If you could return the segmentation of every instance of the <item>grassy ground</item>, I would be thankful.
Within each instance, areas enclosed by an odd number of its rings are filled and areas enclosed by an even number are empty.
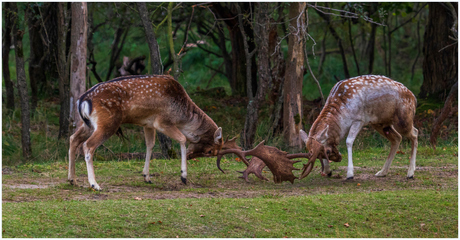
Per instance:
[[[355,180],[346,181],[346,162],[332,163],[333,178],[321,177],[318,169],[305,179],[291,183],[274,184],[267,168],[264,174],[271,180],[265,183],[251,175],[249,183],[244,182],[234,170],[244,170],[244,164],[229,157],[221,162],[226,175],[216,169],[214,158],[202,158],[188,161],[189,185],[183,185],[179,178],[180,160],[151,159],[151,172],[153,184],[145,184],[140,173],[143,165],[143,160],[115,161],[95,161],[96,180],[105,190],[96,192],[88,188],[85,163],[81,159],[76,163],[80,187],[71,186],[66,182],[67,166],[65,162],[34,164],[26,164],[13,168],[4,169],[2,194],[2,223],[3,237],[234,237],[458,237],[458,179],[457,146],[445,146],[436,152],[426,147],[420,147],[414,181],[406,179],[408,155],[398,154],[386,178],[378,178],[373,175],[382,167],[388,148],[376,148],[355,153]]]

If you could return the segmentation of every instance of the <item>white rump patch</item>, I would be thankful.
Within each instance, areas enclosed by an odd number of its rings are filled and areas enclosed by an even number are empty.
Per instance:
[[[81,103],[81,113],[83,117],[83,118],[90,119],[90,114],[89,103],[87,101],[83,101],[85,102]]]

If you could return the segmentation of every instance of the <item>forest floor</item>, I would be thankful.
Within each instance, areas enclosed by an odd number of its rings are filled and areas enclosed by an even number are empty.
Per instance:
[[[415,179],[407,179],[408,156],[400,152],[396,157],[386,178],[373,176],[381,169],[389,148],[376,148],[364,151],[355,151],[355,176],[353,180],[346,180],[346,161],[331,164],[332,177],[322,177],[317,168],[305,179],[275,184],[268,168],[263,173],[270,181],[261,181],[252,174],[246,183],[236,171],[244,169],[244,164],[228,157],[221,162],[225,174],[216,169],[215,158],[201,158],[188,161],[188,184],[184,185],[180,180],[180,162],[177,158],[172,160],[156,159],[151,160],[151,184],[144,183],[141,174],[144,160],[112,161],[95,162],[96,179],[103,190],[95,191],[88,187],[85,162],[79,157],[76,167],[79,186],[72,186],[67,181],[67,164],[63,162],[36,164],[26,164],[16,167],[2,167],[2,203],[3,237],[452,237],[458,237],[458,146],[443,146],[437,152],[427,147],[419,147]],[[70,231],[66,230],[68,225],[72,227]],[[301,172],[295,171],[296,176]]]

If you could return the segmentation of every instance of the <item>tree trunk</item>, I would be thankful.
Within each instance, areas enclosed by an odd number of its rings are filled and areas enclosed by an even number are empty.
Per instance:
[[[368,70],[368,74],[372,74],[373,70],[374,63],[375,49],[375,38],[376,34],[377,26],[376,24],[372,24],[371,27],[371,33],[370,38],[368,42],[367,54],[369,57],[368,56],[369,61]]]
[[[250,149],[253,145],[258,123],[258,113],[260,106],[265,99],[268,83],[271,82],[270,65],[269,40],[270,28],[270,23],[269,14],[271,11],[269,3],[256,3],[256,22],[254,25],[258,54],[258,64],[259,82],[257,91],[255,97],[252,97],[252,86],[249,81],[247,91],[251,94],[247,108],[246,119],[242,136],[242,147],[245,149]],[[250,53],[247,44],[245,44],[246,57],[247,65],[251,66],[251,59],[254,52]],[[244,40],[246,40],[246,35],[241,24],[239,29],[243,32]],[[248,81],[251,77],[250,70],[247,70],[248,76],[247,75]],[[239,14],[240,23],[242,23],[242,16]]]
[[[304,53],[305,41],[303,31],[306,31],[305,20],[305,12],[306,3],[291,3],[289,9],[289,30],[291,34],[289,35],[288,54],[284,87],[284,110],[283,115],[284,137],[291,148],[300,149],[301,145],[301,141],[299,136],[299,132],[302,125],[302,87],[304,68]]]
[[[31,116],[33,116],[38,102],[38,83],[42,82],[46,82],[45,70],[43,72],[43,63],[45,56],[45,47],[41,39],[40,33],[42,28],[40,23],[43,19],[39,18],[31,17],[28,19],[29,31],[30,54],[29,67],[29,77],[31,89]],[[34,16],[39,14],[39,7],[35,5],[33,8],[28,9],[30,16]]]
[[[350,78],[349,70],[348,69],[346,57],[344,48],[342,42],[342,40],[339,35],[335,30],[331,24],[331,21],[329,16],[319,11],[316,12],[320,15],[325,21],[326,19],[327,24],[332,36],[334,37],[340,50],[341,55],[343,64],[343,69],[345,77],[346,78]]]
[[[423,73],[424,79],[420,91],[419,97],[424,98],[431,96],[443,101],[447,98],[448,91],[458,79],[457,73],[458,67],[458,44],[448,37],[453,35],[451,29],[454,23],[454,14],[456,20],[458,3],[445,3],[429,2],[429,15],[424,37],[424,43],[423,52],[424,56],[423,67]],[[453,5],[453,9],[448,8],[448,4]]]
[[[368,74],[370,74],[373,72],[375,53],[375,39],[377,27],[377,25],[375,24],[370,23],[371,25],[371,31],[368,43],[367,44],[366,52],[366,56],[368,56],[369,63],[368,68]],[[378,9],[378,3],[370,3],[370,5],[368,9],[369,13],[369,17],[370,16],[375,13]],[[365,34],[362,35],[365,36]]]
[[[353,39],[352,34],[352,30],[351,19],[348,19],[348,28],[349,32],[348,32],[350,43],[350,44],[352,51],[353,57],[357,71],[358,76],[361,75],[360,72],[359,61],[358,63],[356,53],[355,51]]]
[[[271,91],[269,97],[269,101],[275,105],[269,119],[270,127],[266,139],[267,140],[271,139],[272,137],[283,129],[283,121],[282,121],[284,94],[283,95],[285,71],[286,65],[283,52],[279,46],[276,45],[282,41],[278,35],[277,30],[278,26],[272,25],[269,41],[269,51],[271,59],[272,64],[271,65],[272,67],[270,71],[271,75],[271,83],[269,87]],[[281,19],[284,19],[284,16],[280,15],[277,22]],[[282,8],[282,4],[279,8]]]
[[[70,109],[69,90],[70,86],[69,75],[69,64],[70,64],[67,60],[66,47],[67,45],[66,41],[67,39],[69,18],[68,17],[68,13],[66,5],[68,3],[59,2],[61,3],[56,3],[58,10],[58,42],[56,56],[57,65],[59,80],[59,97],[60,105],[59,126],[59,130],[58,139],[64,138],[67,139],[69,132]]]
[[[13,2],[15,3],[11,3],[11,9],[14,14],[16,14],[13,21],[13,27],[12,31],[14,39],[15,51],[16,65],[17,83],[20,102],[21,108],[21,138],[23,154],[23,158],[26,160],[30,159],[32,153],[31,149],[30,130],[30,118],[29,99],[28,95],[26,77],[24,60],[22,39],[25,32],[24,30],[20,30],[17,16],[18,12],[17,3]]]
[[[42,71],[45,72],[46,77],[43,82],[38,82],[38,86],[39,92],[48,96],[55,96],[55,87],[54,82],[59,80],[58,67],[57,58],[56,60],[58,41],[58,35],[59,35],[57,27],[58,25],[58,19],[57,21],[58,11],[56,3],[46,2],[41,9],[41,14],[47,17],[41,22],[42,26],[42,36],[43,44],[46,48],[47,54],[42,65]],[[68,52],[70,48],[70,40],[65,40],[68,41],[66,48],[66,52]],[[70,3],[67,3],[66,8],[70,8]],[[68,34],[68,38],[71,36]]]
[[[3,2],[3,8],[4,12],[3,13],[5,17],[5,31],[3,35],[2,61],[2,65],[3,75],[5,83],[6,93],[7,98],[6,99],[6,108],[10,110],[15,110],[14,91],[14,85],[10,78],[9,63],[9,55],[11,44],[11,37],[12,31],[11,27],[14,21],[15,15],[11,11],[10,7],[11,3],[7,2]]]
[[[161,59],[160,55],[159,48],[155,35],[155,34],[152,28],[152,25],[148,17],[148,13],[147,8],[145,3],[141,2],[140,1],[137,5],[141,20],[145,30],[146,38],[149,48],[151,67],[152,74],[163,74],[162,69]]]
[[[430,143],[432,146],[434,150],[436,150],[437,140],[442,124],[447,117],[448,117],[450,112],[451,112],[453,103],[458,96],[458,82],[456,82],[451,89],[439,116],[434,122],[432,127],[432,131],[430,137]]]
[[[86,75],[86,61],[87,39],[87,3],[83,2],[74,2],[71,6],[72,15],[71,34],[71,55],[70,59],[71,63],[70,84],[70,110],[71,108],[70,119],[71,127],[74,129],[80,124],[81,120],[77,110],[77,106],[76,103],[80,95],[84,93],[86,89],[85,85]]]
[[[138,11],[143,24],[147,42],[149,47],[150,58],[151,68],[153,74],[159,74],[157,75],[163,74],[162,69],[161,57],[160,56],[159,47],[156,39],[155,34],[152,28],[152,25],[148,17],[148,13],[147,8],[145,2],[138,2],[137,5]],[[177,158],[175,152],[172,148],[172,142],[170,138],[160,132],[157,131],[157,135],[159,140],[160,146],[162,153],[165,158]]]
[[[112,73],[115,67],[117,59],[118,59],[121,51],[124,45],[129,29],[122,26],[124,18],[121,18],[120,21],[118,29],[116,30],[115,37],[111,49],[111,54],[108,71],[106,77],[106,81],[110,80],[112,75]]]
[[[236,10],[236,4],[240,4],[243,11],[248,9],[248,3],[229,3],[229,7],[224,6],[225,3],[213,3],[211,8],[216,12],[219,18],[223,18],[229,32],[231,45],[232,65],[232,77],[230,84],[233,96],[240,96],[242,97],[247,96],[246,79],[247,75],[246,70],[245,52],[244,48],[243,37],[238,26],[238,20]],[[254,36],[252,28],[246,24],[244,24],[244,30],[250,40],[254,38]],[[256,68],[252,68],[251,70],[252,80],[252,88],[256,90],[256,79],[257,73]],[[249,42],[249,51],[253,51],[255,45],[253,41]],[[255,65],[255,59],[251,60],[253,65]]]
[[[178,80],[178,78],[180,74],[179,63],[180,65],[180,57],[176,55],[176,53],[174,47],[173,35],[172,26],[172,12],[174,3],[170,2],[168,6],[168,11],[167,9],[168,15],[167,14],[168,29],[168,41],[170,49],[170,57],[172,58],[173,62],[173,73],[174,79]]]

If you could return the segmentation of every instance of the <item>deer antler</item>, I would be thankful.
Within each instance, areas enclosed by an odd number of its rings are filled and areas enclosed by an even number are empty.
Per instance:
[[[266,165],[262,160],[254,156],[249,163],[248,167],[243,171],[239,171],[237,172],[244,174],[238,178],[240,178],[244,179],[247,182],[249,182],[248,177],[248,175],[252,173],[259,178],[263,180],[268,181],[268,179],[262,175],[262,171],[263,169]]]
[[[309,160],[306,165],[304,164],[302,173],[299,179],[302,179],[308,176],[312,169],[317,158],[325,158],[329,160],[323,145],[316,140],[317,139],[311,138],[313,139],[310,153]],[[324,170],[324,163],[320,160],[322,167],[322,173]]]
[[[252,169],[262,170],[264,166],[260,163],[256,162],[251,165],[246,157],[248,155],[253,156],[253,158],[250,162],[262,160],[265,165],[269,168],[273,175],[274,181],[276,183],[280,183],[284,181],[290,181],[292,184],[296,178],[293,174],[291,170],[301,170],[294,167],[293,166],[294,163],[301,162],[299,161],[293,161],[289,159],[302,157],[307,158],[311,156],[309,153],[305,153],[289,154],[274,147],[264,145],[264,140],[251,150],[245,151],[237,149],[230,149],[219,152],[217,158],[217,164],[218,168],[222,171],[220,167],[220,160],[222,156],[226,154],[233,153],[239,156],[246,165],[248,166],[247,173],[252,172]],[[245,170],[243,173],[243,178],[248,179],[245,177]],[[257,158],[258,160],[254,160]]]

